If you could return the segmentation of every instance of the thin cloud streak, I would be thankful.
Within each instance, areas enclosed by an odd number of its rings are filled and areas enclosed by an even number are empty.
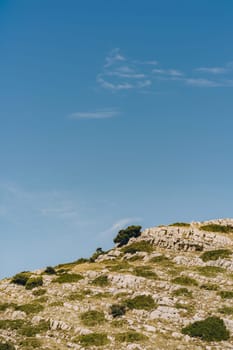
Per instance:
[[[116,233],[121,229],[123,229],[130,224],[136,223],[142,221],[142,219],[138,217],[127,217],[129,218],[124,218],[117,221],[110,227],[104,231],[100,233],[100,236],[108,236],[114,234],[112,233]]]
[[[107,119],[112,118],[118,115],[119,113],[117,110],[113,109],[101,109],[103,110],[98,110],[91,112],[92,111],[82,112],[77,112],[73,113],[68,116],[69,119],[77,120],[86,119]]]

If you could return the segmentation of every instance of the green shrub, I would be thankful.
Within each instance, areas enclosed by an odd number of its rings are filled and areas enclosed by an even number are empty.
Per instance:
[[[61,283],[59,284],[66,283],[75,283],[81,280],[82,278],[83,280],[83,276],[81,274],[69,273],[64,273],[52,281],[54,283]]]
[[[138,295],[132,299],[128,299],[125,301],[125,305],[130,309],[143,309],[148,311],[156,308],[156,305],[153,299],[150,295]]]
[[[107,286],[109,285],[108,276],[106,275],[100,275],[91,282],[93,285],[102,287]]]
[[[220,295],[222,299],[232,299],[233,297],[233,291],[220,291],[218,294]]]
[[[47,266],[44,272],[46,274],[51,275],[56,274],[56,270],[51,266]]]
[[[127,246],[122,249],[123,253],[128,254],[126,253],[133,254],[134,254],[138,252],[145,252],[149,253],[153,251],[153,246],[150,242],[146,241],[138,241],[140,242],[135,242]]]
[[[81,314],[80,318],[81,318],[83,324],[86,326],[92,327],[97,325],[100,324],[104,323],[106,320],[103,312],[98,311],[94,310],[90,310],[90,311],[85,312]]]
[[[36,338],[29,338],[22,340],[20,343],[21,346],[30,348],[34,348],[41,349],[41,346],[42,344],[40,340]]]
[[[46,289],[41,289],[43,288],[35,290],[31,293],[35,296],[41,296],[45,294],[46,294]]]
[[[152,271],[151,272],[151,268],[147,266],[137,266],[139,267],[135,267],[134,271],[133,271],[136,276],[138,276],[151,279],[156,279],[158,278],[157,274]]]
[[[219,314],[220,313],[226,315],[233,315],[233,307],[225,306],[224,306],[218,309]]]
[[[91,333],[89,334],[81,335],[74,340],[75,342],[79,342],[82,346],[86,347],[95,346],[103,346],[108,344],[109,342],[108,337],[107,339],[107,334],[103,333]]]
[[[141,234],[141,226],[135,226],[133,225],[119,231],[117,236],[114,239],[114,243],[119,245],[118,246],[120,247],[127,244],[130,239],[130,238],[135,237],[139,237]]]
[[[11,281],[11,283],[13,283],[19,285],[25,286],[27,282],[31,275],[31,273],[29,272],[22,272],[20,273],[19,273],[14,276],[13,277]]]
[[[207,277],[214,277],[219,273],[223,273],[225,270],[223,268],[215,266],[200,266],[202,267],[197,267],[196,269],[198,273]]]
[[[229,233],[233,232],[233,227],[229,225],[210,224],[206,224],[208,225],[203,225],[198,229],[210,232]]]
[[[30,277],[27,281],[25,287],[26,289],[30,290],[35,288],[40,287],[43,285],[43,279],[40,275],[39,277]]]
[[[0,306],[0,312],[3,311],[7,310],[10,306],[10,304],[8,303],[1,303]]]
[[[187,276],[181,276],[174,278],[172,281],[173,283],[182,285],[193,286],[197,286],[198,284],[196,280]]]
[[[41,320],[37,325],[29,324],[25,324],[20,331],[20,335],[21,334],[27,337],[32,337],[36,336],[36,334],[47,332],[50,328],[50,324],[49,321],[45,321]]]
[[[188,290],[188,289],[184,287],[185,288],[181,288],[174,290],[172,294],[174,295],[172,296],[183,296],[192,297],[192,292]]]
[[[207,251],[203,253],[200,257],[204,262],[206,262],[212,260],[216,260],[220,258],[225,259],[223,258],[228,258],[233,253],[230,250],[226,249],[219,249],[217,250]]]
[[[8,342],[4,343],[1,342],[0,345],[0,350],[15,350],[15,346],[12,344]]]
[[[128,325],[127,321],[124,319],[115,319],[111,322],[111,326],[114,328],[118,328],[127,327]]]
[[[43,311],[44,307],[40,304],[36,303],[28,303],[30,304],[25,304],[19,305],[15,307],[15,310],[23,311],[24,312],[27,314],[31,314],[38,313],[42,311]]]
[[[206,341],[217,341],[228,340],[229,338],[229,331],[227,330],[223,320],[217,317],[209,317],[204,320],[195,322],[182,329],[182,334],[187,334],[192,337],[198,337]]]
[[[89,262],[93,262],[92,263],[96,261],[96,260],[99,256],[104,254],[105,252],[101,249],[103,248],[97,248],[96,250],[91,257],[90,256]]]
[[[123,342],[132,343],[144,341],[148,338],[146,336],[140,333],[133,331],[126,331],[128,332],[120,333],[115,335],[115,340],[122,343]]]
[[[156,263],[162,263],[170,261],[170,259],[164,255],[157,255],[159,256],[155,256],[149,260],[151,261],[149,262]]]
[[[184,227],[190,227],[190,224],[185,222],[176,222],[169,225],[169,226]]]
[[[204,284],[199,287],[202,289],[204,289],[210,291],[214,291],[218,290],[219,286],[218,288],[218,285],[214,284],[206,283],[208,284]]]
[[[111,314],[114,318],[119,317],[124,315],[126,311],[126,307],[123,305],[117,304],[113,304],[112,306],[111,304],[110,311]]]
[[[114,262],[110,265],[107,265],[106,268],[107,268],[111,271],[115,272],[116,271],[122,271],[126,270],[128,271],[132,265],[131,265],[126,261],[118,261],[120,262],[116,261],[118,262]]]
[[[12,330],[16,330],[20,329],[24,326],[25,322],[22,320],[10,320],[6,319],[4,320],[0,320],[0,329],[4,329],[5,330],[9,329]]]

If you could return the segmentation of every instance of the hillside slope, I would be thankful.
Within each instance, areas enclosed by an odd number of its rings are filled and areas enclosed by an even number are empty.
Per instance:
[[[128,243],[104,253],[99,249],[91,260],[80,259],[75,262],[32,272],[25,272],[0,282],[0,350],[14,350],[45,349],[49,350],[82,349],[172,350],[233,349],[233,218],[188,224],[184,223],[155,227],[144,230],[138,237],[131,238]]]

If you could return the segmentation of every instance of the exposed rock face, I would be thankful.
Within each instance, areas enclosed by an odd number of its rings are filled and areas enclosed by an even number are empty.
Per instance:
[[[155,227],[144,230],[140,237],[130,239],[125,247],[116,247],[108,252],[99,256],[94,264],[89,262],[66,264],[55,268],[56,275],[46,275],[42,269],[31,273],[32,277],[42,276],[44,284],[31,290],[22,285],[11,283],[11,279],[0,280],[0,345],[6,342],[12,343],[16,350],[30,350],[34,348],[42,350],[63,350],[67,349],[82,350],[88,349],[119,350],[233,350],[233,228],[233,219],[220,219],[204,222],[194,222],[190,224]],[[220,317],[231,334],[229,340],[208,342],[182,333],[182,328],[193,322],[202,320],[212,315]],[[124,248],[129,248],[135,241],[139,250],[125,253]],[[142,244],[149,241],[151,249],[147,250]],[[207,251],[210,257],[206,260],[201,255]],[[219,250],[219,255],[211,254],[210,250]],[[114,305],[116,314],[111,311]],[[215,232],[211,231],[212,226]]]

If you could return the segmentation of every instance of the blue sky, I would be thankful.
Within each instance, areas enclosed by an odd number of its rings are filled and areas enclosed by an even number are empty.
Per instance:
[[[233,172],[232,152],[233,146],[232,130],[233,124],[232,108],[233,104],[233,23],[232,19],[233,3],[226,0],[178,1],[132,0],[119,1],[35,0],[8,1],[0,0],[0,165],[0,276],[4,277],[21,270],[28,270],[88,256],[98,247],[110,248],[114,237],[119,229],[130,224],[140,224],[144,227],[176,221],[190,221],[232,216],[233,192],[232,184]]]

